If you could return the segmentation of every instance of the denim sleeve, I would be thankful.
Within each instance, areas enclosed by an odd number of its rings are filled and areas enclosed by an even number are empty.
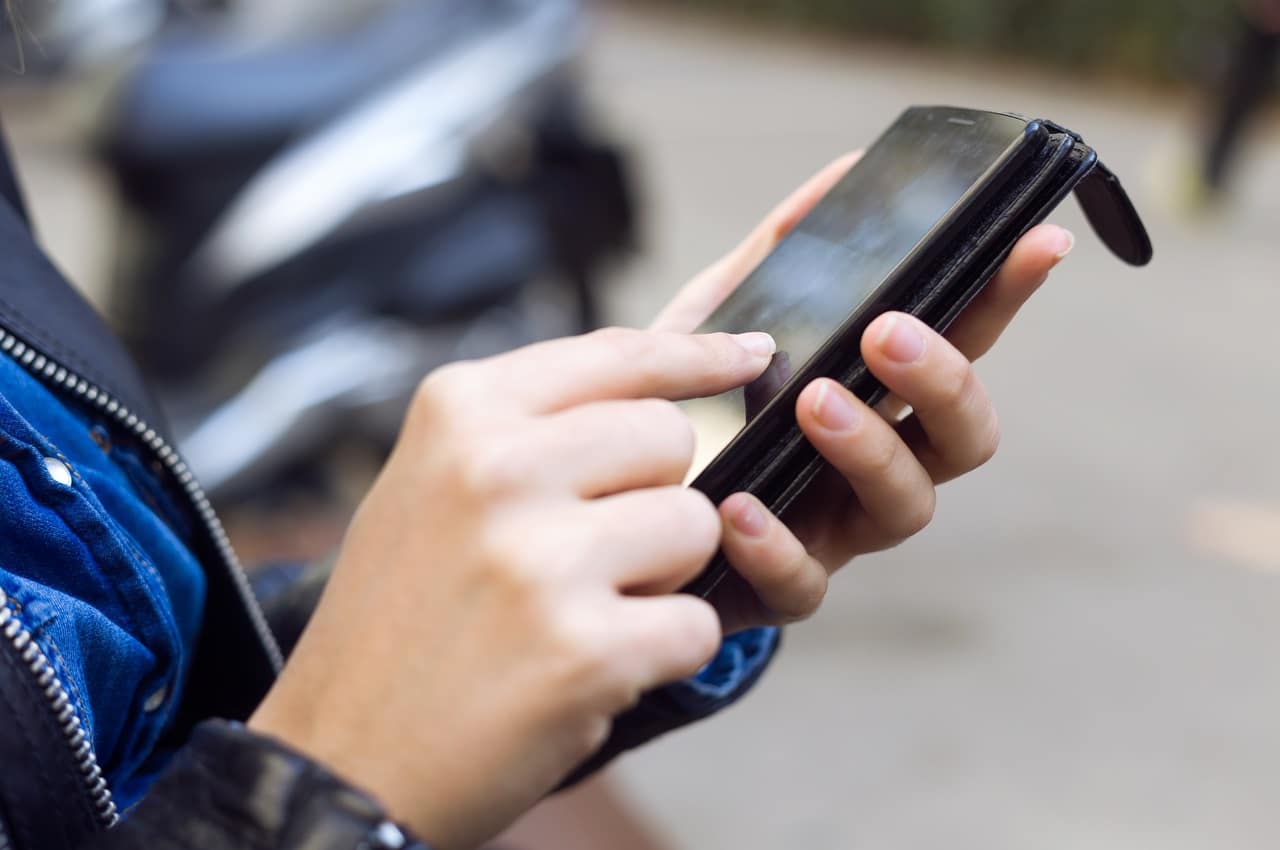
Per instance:
[[[578,783],[625,751],[636,748],[661,735],[710,716],[737,701],[756,683],[776,653],[781,641],[781,631],[776,628],[758,628],[741,632],[726,638],[717,656],[694,677],[647,694],[636,707],[617,718],[609,738],[598,753],[575,770],[561,787],[567,787]]]
[[[775,628],[758,628],[744,631],[726,638],[717,656],[695,676],[664,689],[668,701],[690,720],[703,718],[727,706],[744,694],[759,677],[772,658],[779,642],[780,630]]]

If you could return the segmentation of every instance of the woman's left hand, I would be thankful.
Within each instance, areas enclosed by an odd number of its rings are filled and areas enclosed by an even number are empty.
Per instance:
[[[787,515],[793,532],[748,493],[736,493],[719,506],[723,527],[722,546],[735,571],[712,594],[725,634],[760,625],[776,625],[808,618],[817,610],[826,593],[829,576],[858,555],[890,548],[922,530],[933,519],[937,485],[976,469],[992,457],[999,442],[998,416],[970,362],[989,350],[1017,312],[1074,244],[1071,233],[1053,225],[1041,225],[1023,236],[995,278],[943,338],[912,316],[888,313],[872,323],[861,340],[861,352],[870,370],[893,393],[876,412],[831,379],[816,380],[799,395],[795,414],[804,433],[830,465]],[[657,330],[689,332],[699,325],[846,172],[858,157],[854,153],[831,164],[785,201],[734,251],[689,283],[671,302],[652,326]]]

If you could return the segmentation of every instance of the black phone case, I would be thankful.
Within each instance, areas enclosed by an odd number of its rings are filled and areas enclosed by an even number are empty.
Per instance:
[[[1073,189],[1096,235],[1121,259],[1133,265],[1145,265],[1152,258],[1152,246],[1140,218],[1116,176],[1099,162],[1096,152],[1077,134],[1047,120],[1026,120],[1027,137],[1015,156],[975,194],[885,285],[875,303],[862,309],[843,326],[693,484],[718,504],[734,492],[749,491],[782,518],[826,464],[804,437],[794,419],[795,402],[801,390],[817,377],[833,377],[870,405],[879,402],[886,392],[855,353],[862,334],[875,317],[889,310],[911,313],[939,331],[945,331],[995,274],[1021,236],[1045,219]],[[710,594],[730,570],[722,553],[684,591],[702,596]]]

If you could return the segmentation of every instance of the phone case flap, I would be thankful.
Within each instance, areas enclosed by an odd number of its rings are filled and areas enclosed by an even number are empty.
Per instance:
[[[1152,261],[1153,249],[1148,233],[1134,205],[1115,174],[1099,161],[1092,170],[1076,187],[1075,193],[1087,219],[1098,236],[1117,257],[1132,265],[1142,266]]]

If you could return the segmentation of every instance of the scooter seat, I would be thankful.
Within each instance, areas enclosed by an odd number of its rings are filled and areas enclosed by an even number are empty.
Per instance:
[[[400,0],[355,30],[310,40],[247,50],[221,33],[173,31],[160,38],[125,86],[103,144],[108,157],[118,162],[158,164],[176,160],[217,158],[220,153],[271,149],[369,94],[380,85],[446,50],[469,33],[522,7],[527,0]]]

